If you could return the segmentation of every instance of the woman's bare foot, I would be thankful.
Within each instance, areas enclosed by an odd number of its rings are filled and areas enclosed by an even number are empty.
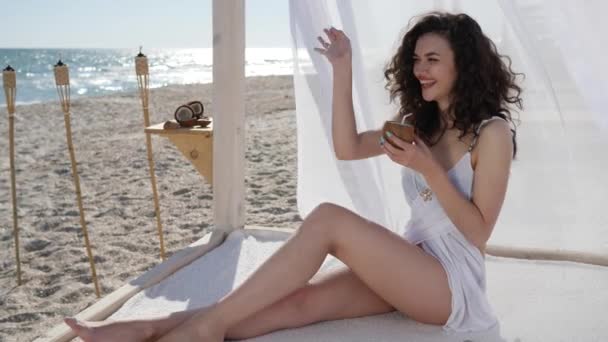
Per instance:
[[[90,322],[80,321],[73,318],[65,318],[64,321],[84,342],[91,342],[132,341],[134,342],[145,341],[151,338],[153,334],[152,327],[142,322]]]

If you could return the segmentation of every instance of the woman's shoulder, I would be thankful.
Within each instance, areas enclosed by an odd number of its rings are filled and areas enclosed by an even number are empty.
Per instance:
[[[471,147],[472,148],[482,140],[493,139],[504,139],[505,136],[508,136],[511,140],[513,137],[513,133],[510,122],[506,119],[500,116],[494,116],[487,119],[485,119],[476,124],[475,126],[473,135],[474,137]]]
[[[487,119],[482,120],[477,126],[477,135],[481,135],[482,129],[485,128],[484,130],[493,132],[495,134],[500,134],[500,132],[508,131],[509,132],[511,131],[511,127],[509,122],[504,118],[500,116],[494,116]]]
[[[481,122],[478,127],[477,132],[471,145],[469,151],[473,151],[473,165],[477,165],[477,161],[485,155],[494,158],[500,155],[504,155],[505,158],[511,158],[513,149],[513,135],[510,123],[501,117],[496,116]]]
[[[480,125],[478,131],[476,145],[479,145],[478,149],[486,151],[490,153],[505,150],[512,151],[513,145],[513,134],[510,123],[506,120],[500,117],[494,117],[484,121]]]

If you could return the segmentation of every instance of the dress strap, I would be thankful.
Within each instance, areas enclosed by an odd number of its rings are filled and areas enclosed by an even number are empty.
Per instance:
[[[482,121],[477,128],[475,132],[473,140],[468,149],[469,152],[471,152],[475,146],[479,137],[481,128],[486,124],[497,119],[505,120],[503,118],[498,116],[495,116],[488,119]]]

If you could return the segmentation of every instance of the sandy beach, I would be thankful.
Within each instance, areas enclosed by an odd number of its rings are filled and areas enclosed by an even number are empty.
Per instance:
[[[23,285],[17,287],[10,184],[7,113],[3,107],[0,119],[0,341],[30,341],[60,322],[63,317],[74,315],[97,301],[82,236],[62,113],[58,102],[17,106],[16,131],[16,169]],[[106,295],[159,262],[159,247],[148,167],[141,103],[136,92],[108,96],[83,98],[72,101],[72,131],[90,240],[92,244],[102,295]],[[291,75],[247,78],[246,107],[246,224],[294,229],[302,222],[296,207],[297,156],[295,104]],[[167,139],[153,135],[153,147],[166,249],[169,255],[205,235],[212,226],[212,191],[210,186]],[[158,123],[172,118],[173,112],[178,105],[194,100],[203,101],[206,113],[214,115],[209,84],[161,87],[150,92],[151,122]]]

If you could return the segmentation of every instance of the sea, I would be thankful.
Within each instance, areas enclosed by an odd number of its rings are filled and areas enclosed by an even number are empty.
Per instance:
[[[0,67],[4,70],[9,64],[16,72],[17,83],[16,104],[24,104],[57,101],[58,97],[54,81],[53,67],[59,60],[68,65],[70,76],[71,99],[86,96],[96,96],[137,90],[137,81],[135,73],[134,59],[140,49],[10,49],[2,48],[0,52]],[[171,49],[150,49],[142,51],[148,58],[150,79],[150,88],[156,88],[165,86],[212,82],[212,68],[213,52],[211,48]],[[245,76],[289,75],[293,73],[293,53],[291,48],[246,48]],[[5,96],[0,96],[0,106],[5,106],[6,101]]]

